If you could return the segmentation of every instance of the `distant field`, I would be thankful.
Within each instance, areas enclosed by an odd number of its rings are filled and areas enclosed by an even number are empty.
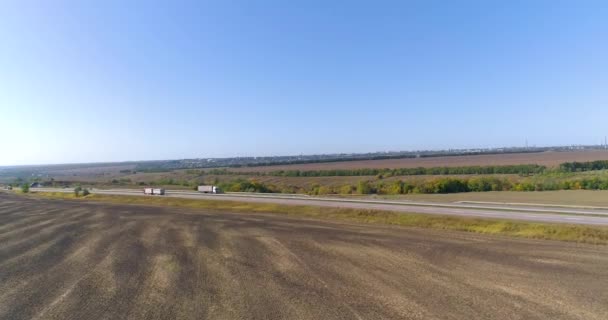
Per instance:
[[[602,150],[588,150],[584,151],[558,152],[529,153],[494,155],[483,155],[461,156],[418,158],[353,161],[319,163],[284,165],[234,168],[229,169],[232,171],[263,172],[281,170],[321,170],[344,169],[375,168],[401,168],[424,167],[434,167],[479,166],[505,165],[528,164],[535,164],[553,167],[565,162],[579,161],[579,162],[599,160],[608,160],[608,151]]]
[[[161,172],[134,172],[133,164],[92,164],[91,168],[83,165],[48,168],[49,172],[26,177],[39,177],[45,183],[60,186],[81,184],[86,187],[137,187],[151,185],[173,189],[190,189],[201,184],[216,184],[225,190],[232,191],[326,194],[370,193],[391,194],[412,192],[395,189],[393,185],[398,181],[405,182],[415,189],[414,193],[445,193],[462,192],[463,188],[454,188],[437,191],[436,183],[444,183],[440,179],[448,176],[436,175],[414,175],[402,176],[396,175],[310,176],[301,176],[257,175],[256,172],[268,172],[280,170],[296,170],[369,169],[429,167],[505,166],[523,164],[535,164],[553,167],[565,162],[581,161],[608,160],[608,150],[588,150],[586,151],[574,151],[489,155],[462,156],[403,159],[335,162],[234,168],[228,168],[229,174],[222,174],[222,170],[213,171],[209,169],[199,170],[183,169]],[[530,176],[514,174],[449,175],[450,179],[461,179],[465,185],[468,179],[491,178],[494,186],[491,190],[519,190],[596,189],[607,189],[608,177],[604,171],[597,170],[588,172],[560,173]],[[369,182],[370,186],[369,191],[356,191],[360,182]],[[0,183],[15,181],[10,176],[0,177]],[[479,191],[480,189],[468,189],[464,191]],[[602,179],[597,181],[581,181],[593,179]]]
[[[77,164],[28,166],[8,168],[6,167],[0,167],[0,183],[4,183],[12,182],[19,177],[27,179],[35,178],[46,179],[52,178],[59,181],[103,181],[118,177],[125,175],[124,171],[129,171],[135,168],[135,164],[115,163],[93,163],[89,164]]]

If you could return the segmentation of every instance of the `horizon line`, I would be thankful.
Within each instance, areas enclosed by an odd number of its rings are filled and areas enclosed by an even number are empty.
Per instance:
[[[573,147],[584,148],[595,148],[602,147],[607,148],[608,144],[603,143],[601,144],[582,144],[560,145],[548,145],[540,146],[536,145],[528,146],[521,146],[483,147],[436,149],[400,150],[371,151],[367,152],[333,153],[292,154],[254,156],[256,155],[242,156],[210,157],[178,158],[169,159],[129,160],[105,161],[77,162],[47,163],[25,164],[16,164],[0,165],[0,169],[19,167],[35,167],[50,166],[75,165],[113,164],[111,163],[120,164],[146,162],[171,161],[192,160],[200,160],[204,159],[211,160],[237,159],[242,158],[261,158],[284,157],[322,156],[345,155],[364,155],[369,154],[392,153],[439,152],[445,151],[452,152],[464,152],[472,150],[488,150],[511,149],[522,149],[522,151],[528,149],[540,149],[563,148]]]

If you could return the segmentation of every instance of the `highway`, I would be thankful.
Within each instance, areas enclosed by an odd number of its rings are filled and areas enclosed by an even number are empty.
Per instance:
[[[223,194],[205,194],[192,191],[174,190],[166,190],[165,197],[174,197],[178,198],[218,200],[265,203],[272,203],[290,205],[306,205],[324,207],[333,207],[374,210],[382,210],[407,213],[415,213],[483,218],[521,220],[535,222],[580,224],[591,225],[608,225],[608,209],[594,209],[574,208],[515,205],[452,203],[442,203],[380,200],[363,200],[315,197],[298,195],[248,194],[233,193]],[[117,195],[127,195],[148,196],[138,189],[92,189],[90,193]],[[31,192],[73,192],[73,189],[49,188],[31,188]]]

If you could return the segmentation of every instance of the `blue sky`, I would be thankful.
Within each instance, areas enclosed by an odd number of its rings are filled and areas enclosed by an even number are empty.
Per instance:
[[[608,3],[602,1],[148,1],[8,1],[0,2],[0,165],[297,154],[506,146],[523,145],[526,139],[533,145],[596,144],[608,133]]]

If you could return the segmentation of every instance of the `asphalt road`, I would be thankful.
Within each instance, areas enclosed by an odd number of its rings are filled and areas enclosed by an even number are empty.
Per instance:
[[[608,210],[545,207],[533,206],[526,207],[521,205],[515,206],[492,204],[493,205],[473,204],[414,202],[379,200],[359,200],[297,196],[290,195],[220,194],[204,194],[196,192],[173,190],[167,190],[165,197],[170,197],[254,202],[299,205],[308,205],[328,207],[335,207],[384,210],[402,212],[460,216],[487,218],[520,220],[538,222],[579,224],[594,225],[608,225]],[[94,189],[93,193],[120,195],[134,195],[145,196],[142,191],[133,189]],[[72,189],[44,188],[32,188],[31,191],[49,191],[72,192]]]
[[[538,241],[410,228],[386,227],[291,218],[282,216],[242,213],[218,213],[189,209],[120,205],[27,198],[0,192],[0,319],[375,319],[608,319],[608,247],[549,241]]]

